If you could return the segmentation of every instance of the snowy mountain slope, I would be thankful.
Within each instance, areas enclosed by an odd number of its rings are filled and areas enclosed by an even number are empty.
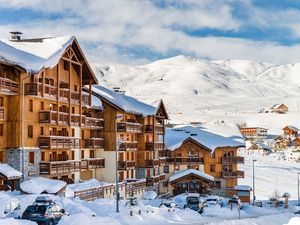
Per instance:
[[[180,55],[175,57],[159,60],[143,66],[109,65],[94,64],[95,71],[101,85],[111,88],[117,86],[124,90],[127,94],[135,97],[150,104],[156,104],[159,99],[163,99],[165,103],[171,119],[181,122],[197,121],[214,123],[218,120],[226,120],[232,123],[237,123],[248,122],[253,125],[263,123],[267,119],[273,125],[278,119],[277,115],[268,114],[266,117],[262,114],[255,115],[262,109],[269,109],[273,104],[280,103],[284,103],[288,105],[290,113],[296,113],[292,118],[288,117],[279,122],[283,124],[293,124],[296,126],[300,125],[294,118],[297,118],[300,111],[300,64],[275,65],[267,63],[261,63],[244,60],[231,60],[211,61],[190,57]],[[280,127],[275,127],[274,130],[280,130]]]

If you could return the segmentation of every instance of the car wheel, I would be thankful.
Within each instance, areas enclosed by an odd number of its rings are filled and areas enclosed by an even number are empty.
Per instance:
[[[54,222],[53,221],[49,221],[48,224],[49,225],[54,225]]]

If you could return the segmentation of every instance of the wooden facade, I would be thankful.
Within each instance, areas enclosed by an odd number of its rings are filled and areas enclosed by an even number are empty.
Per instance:
[[[91,93],[86,93],[82,91],[83,87],[87,85],[90,90],[93,84],[97,84],[97,80],[86,59],[76,39],[74,39],[71,44],[67,47],[57,63],[53,68],[44,68],[36,73],[30,74],[20,68],[0,63],[0,160],[12,164],[11,159],[13,155],[12,151],[20,149],[22,146],[21,140],[22,136],[21,128],[22,96],[22,82],[24,82],[24,147],[26,150],[26,157],[29,162],[24,163],[26,168],[31,167],[30,171],[26,171],[25,177],[29,176],[44,175],[57,179],[66,179],[69,181],[80,180],[80,170],[68,169],[67,173],[60,173],[71,167],[74,160],[80,161],[78,166],[82,168],[85,163],[81,159],[94,159],[95,161],[89,161],[88,169],[100,168],[104,166],[104,160],[100,158],[101,164],[96,159],[96,151],[103,148],[103,137],[98,135],[99,131],[103,129],[103,123],[102,112],[96,109],[91,109]],[[88,151],[86,154],[82,154],[81,149]],[[53,173],[53,167],[54,163],[57,172]],[[11,155],[9,157],[5,155],[8,151]],[[91,168],[91,162],[97,165]],[[38,168],[41,163],[38,173],[34,168]],[[21,168],[23,165],[12,165]],[[76,178],[74,172],[78,172]]]

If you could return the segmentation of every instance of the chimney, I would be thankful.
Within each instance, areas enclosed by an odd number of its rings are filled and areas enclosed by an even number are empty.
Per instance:
[[[20,41],[21,39],[21,35],[24,33],[17,31],[12,31],[11,33],[10,31],[11,37],[11,41]]]

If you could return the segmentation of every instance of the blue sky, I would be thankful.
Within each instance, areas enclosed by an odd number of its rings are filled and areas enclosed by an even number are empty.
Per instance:
[[[152,0],[71,0],[67,1],[55,0],[50,1],[36,0],[0,0],[0,38],[9,38],[8,31],[17,30],[24,32],[24,37],[75,35],[83,47],[89,59],[94,62],[105,63],[115,63],[142,64],[155,60],[182,54],[208,59],[225,59],[229,58],[262,61],[277,63],[289,63],[300,62],[300,0],[283,0],[279,1],[269,0]]]

